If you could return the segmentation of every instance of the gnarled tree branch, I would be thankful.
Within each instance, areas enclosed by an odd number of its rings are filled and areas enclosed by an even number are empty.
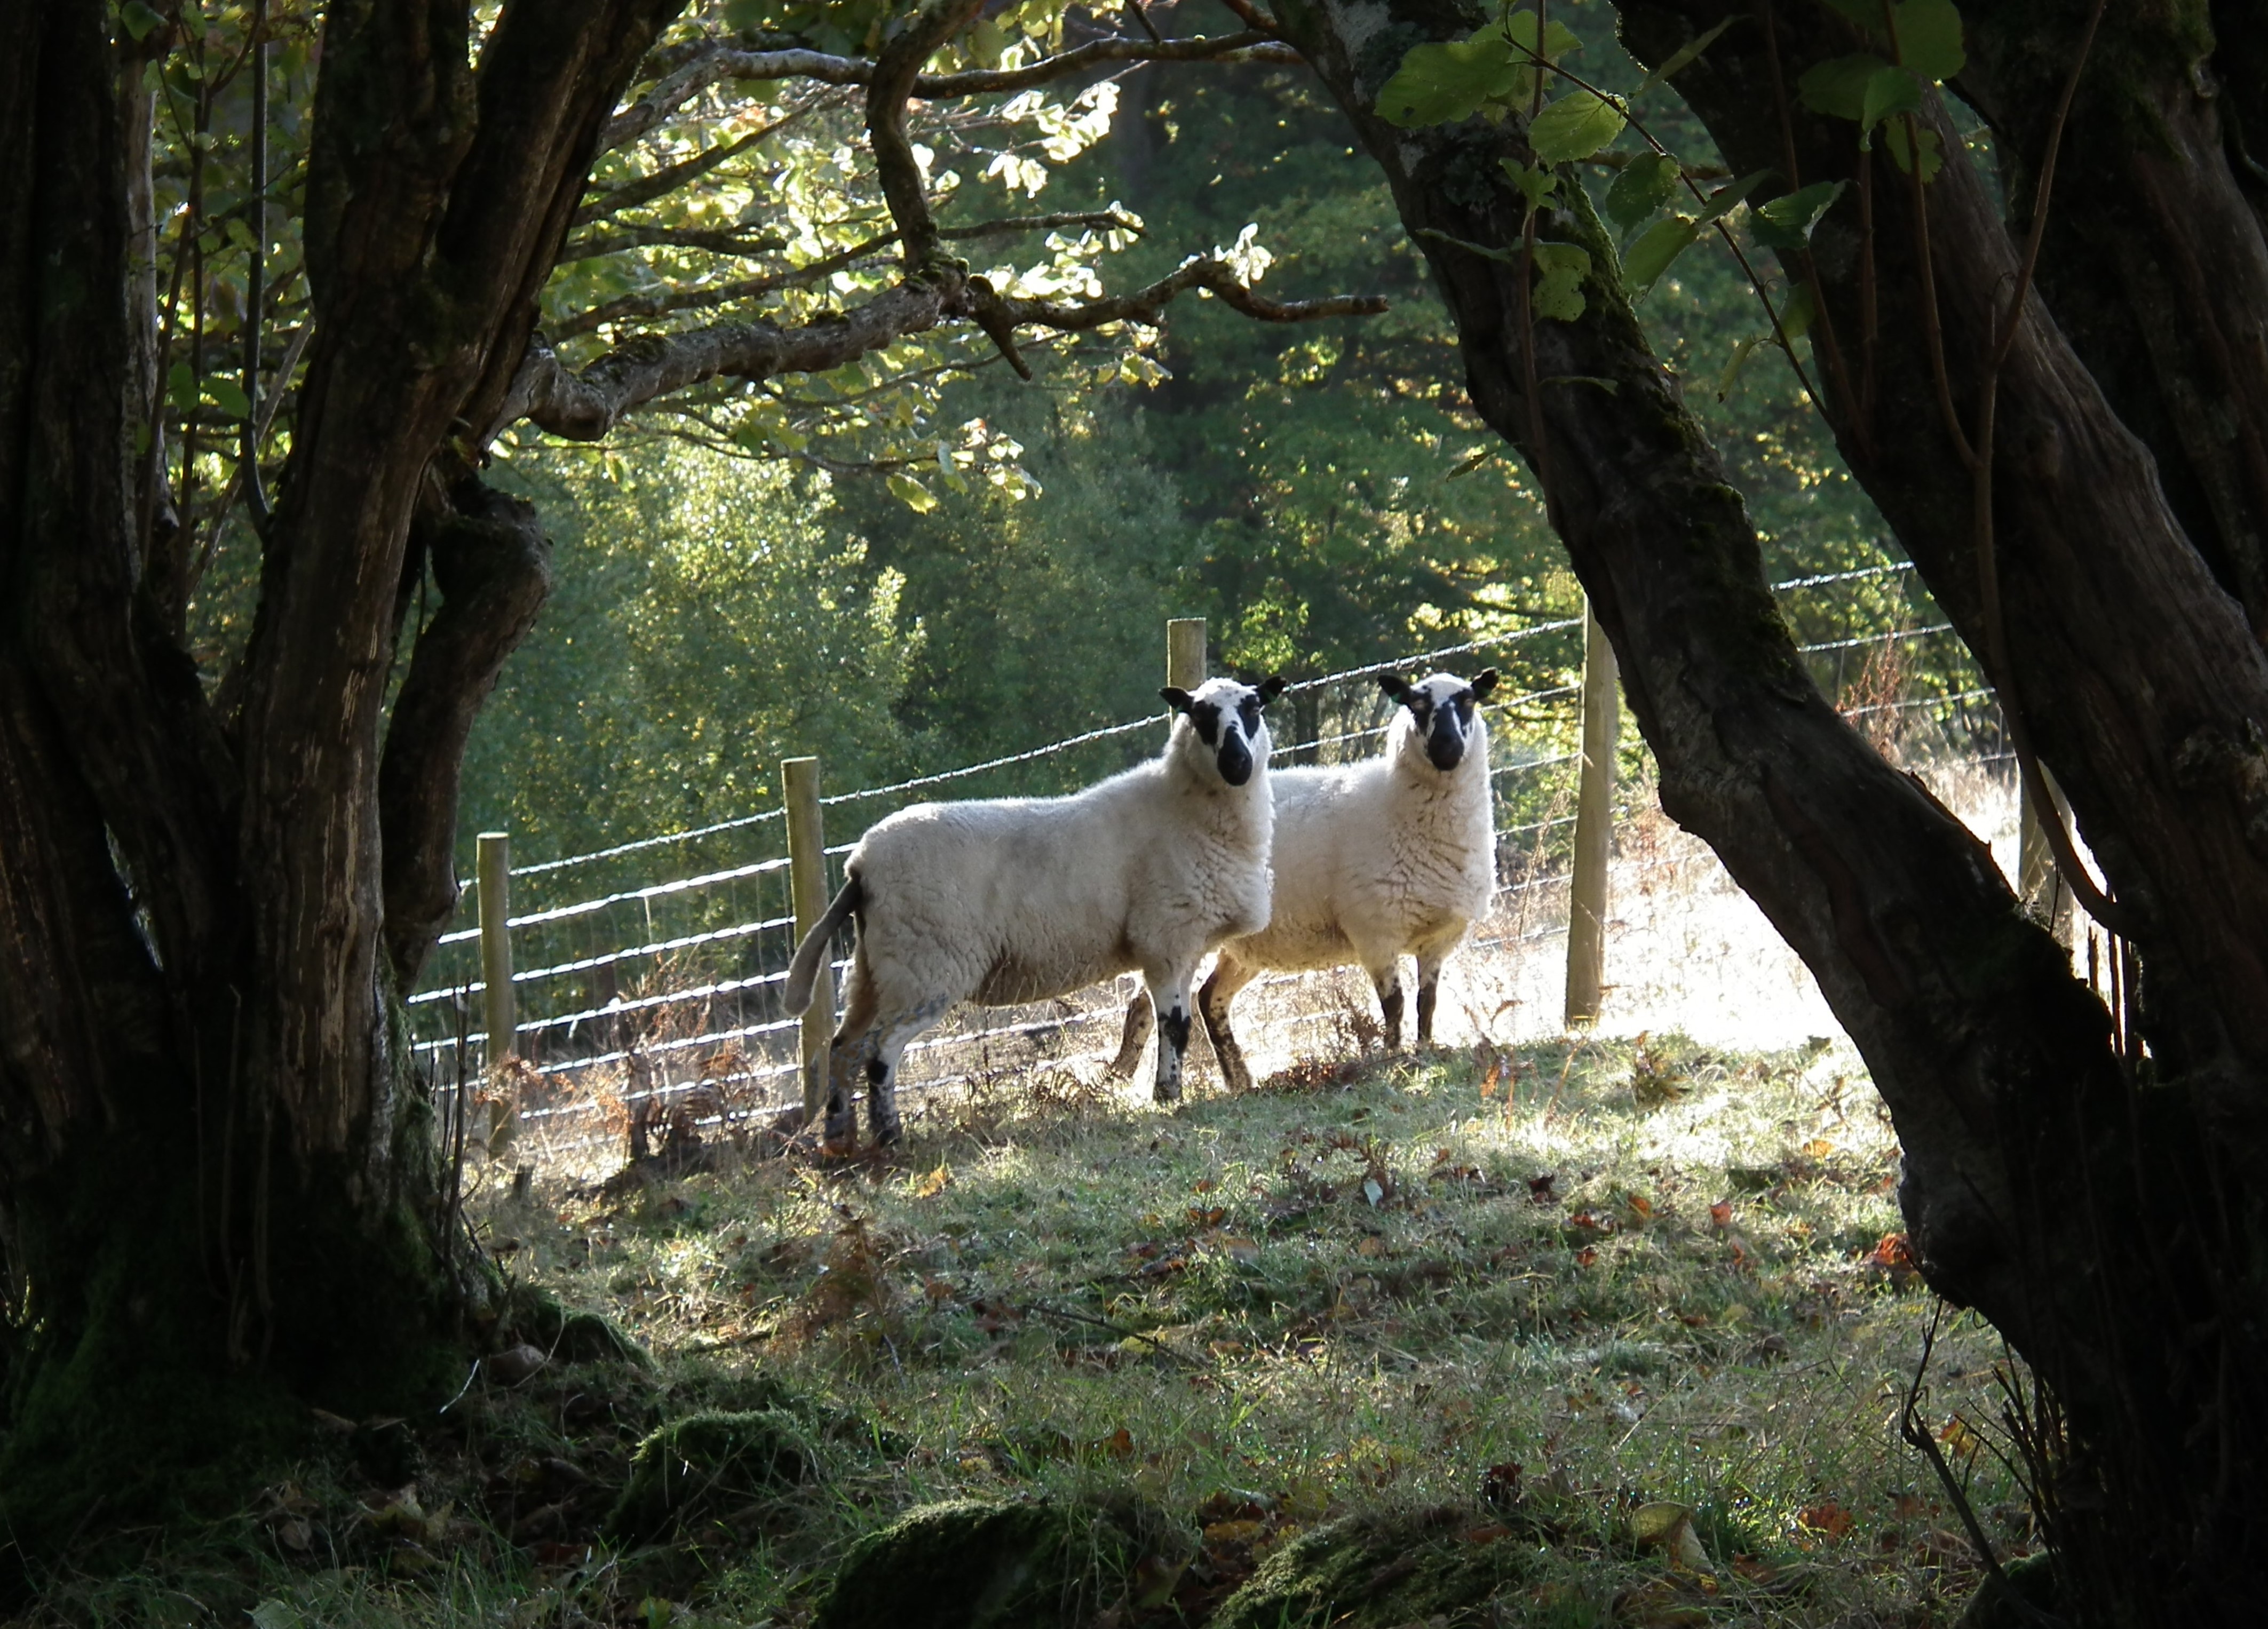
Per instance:
[[[1016,91],[1043,84],[1090,67],[1117,62],[1298,63],[1298,53],[1265,33],[1249,30],[1228,35],[1153,41],[1116,36],[1097,40],[1018,68],[917,76],[909,88],[910,94],[934,100]],[[706,88],[728,80],[810,79],[834,85],[871,85],[880,62],[803,49],[751,51],[718,42],[679,66],[610,121],[601,136],[601,151],[611,151],[644,136]]]
[[[976,321],[995,335],[1020,325],[1078,332],[1126,321],[1153,326],[1173,299],[1195,288],[1208,291],[1248,317],[1268,321],[1299,321],[1381,313],[1388,307],[1384,297],[1341,295],[1310,300],[1277,301],[1254,293],[1222,260],[1195,256],[1164,278],[1130,293],[1081,304],[1001,298],[983,281],[945,262],[929,278],[900,284],[848,313],[790,328],[767,321],[718,325],[670,335],[644,335],[626,343],[579,372],[571,371],[542,340],[533,342],[501,415],[488,430],[485,441],[523,417],[570,439],[599,439],[634,409],[661,396],[719,376],[756,380],[784,373],[828,371],[951,319]]]

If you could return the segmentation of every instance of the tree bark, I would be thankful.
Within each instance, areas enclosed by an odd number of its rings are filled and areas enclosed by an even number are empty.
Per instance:
[[[1435,0],[1300,0],[1285,7],[1288,31],[1348,112],[1431,263],[1455,321],[1477,409],[1539,471],[1572,560],[1616,649],[1631,706],[1659,761],[1664,810],[1707,841],[1813,971],[1896,1117],[1905,1157],[1901,1200],[1931,1283],[1989,1316],[2056,1389],[2089,1457],[2069,1469],[2066,1507],[2116,1500],[2124,1587],[2100,1599],[2146,1616],[2233,1620],[2244,1590],[2233,1559],[2268,1543],[2261,1516],[2215,1494],[2257,1464],[2260,1405],[2220,1383],[2259,1360],[2259,1296],[2245,1286],[2258,1231],[2244,1156],[2261,1142],[2268,875],[2255,853],[2249,720],[2268,719],[2268,673],[2239,608],[2215,582],[2161,495],[2151,463],[2036,300],[2003,377],[1999,520],[2014,703],[2022,705],[2123,900],[2143,914],[2153,985],[2174,992],[2160,1090],[2139,1091],[2096,1003],[2044,933],[2024,919],[1986,851],[1914,781],[1892,770],[1816,694],[1765,586],[1756,538],[1712,450],[1640,332],[1614,274],[1613,246],[1580,195],[1541,219],[1542,234],[1587,249],[1594,269],[1580,321],[1536,322],[1529,357],[1518,263],[1525,205],[1498,161],[1531,159],[1516,121],[1407,131],[1376,117],[1375,95],[1412,44],[1467,33],[1476,19]],[[1874,200],[1884,334],[1872,423],[1833,402],[1842,446],[1972,648],[1984,648],[1967,475],[1941,413],[1920,329],[1911,216],[1878,161]],[[2015,254],[1953,139],[1944,176],[1928,190],[1933,254],[1955,401],[1971,402],[1996,292],[2012,286]],[[1677,81],[1738,172],[1786,168],[1763,29],[1734,27]],[[1860,260],[1847,197],[1816,239],[1829,314],[1854,335]],[[1628,4],[1624,31],[1642,60],[1659,60],[1726,14],[1723,6]],[[1796,114],[1794,147],[1805,182],[1854,173],[1852,132]],[[1828,39],[1825,11],[1778,33],[1788,75],[1852,45]]]
[[[0,1235],[13,1279],[0,1504],[20,1559],[74,1528],[93,1500],[123,1520],[177,1493],[180,1469],[281,1447],[277,1399],[287,1393],[349,1412],[418,1403],[456,1380],[470,1286],[455,1277],[435,1190],[427,1109],[397,1043],[394,991],[439,931],[461,745],[477,704],[540,603],[549,571],[534,517],[470,480],[471,428],[491,417],[518,365],[604,122],[674,0],[507,6],[476,51],[465,10],[343,4],[328,16],[310,166],[307,240],[316,333],[276,512],[263,540],[261,599],[250,645],[216,708],[181,644],[180,577],[151,523],[163,471],[134,441],[151,412],[145,104],[127,91],[100,0],[21,0],[4,8],[13,48],[0,68],[0,128],[16,158],[0,182]],[[423,539],[445,598],[405,681],[382,777],[384,706],[412,513],[425,491],[449,495]]]

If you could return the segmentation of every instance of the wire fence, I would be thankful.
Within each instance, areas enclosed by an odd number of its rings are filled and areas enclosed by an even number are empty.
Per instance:
[[[626,1127],[674,1117],[708,1125],[747,1124],[799,1100],[799,1020],[783,1011],[781,990],[796,941],[781,809],[512,868],[517,1062],[486,1085],[477,925],[445,932],[409,1008],[416,1059],[445,1098],[462,1082],[502,1099],[525,1147],[568,1161],[621,1149]],[[1547,968],[1565,930],[1580,736],[1580,618],[1557,619],[1300,682],[1280,712],[1312,727],[1275,749],[1275,762],[1344,763],[1371,756],[1392,723],[1393,704],[1367,679],[1385,670],[1426,671],[1464,656],[1490,658],[1539,681],[1489,705],[1498,897],[1462,955]],[[1887,563],[1774,585],[1818,682],[1859,728],[1908,766],[1996,774],[2006,752],[1992,695],[1904,562]],[[909,1048],[900,1079],[911,1101],[924,1088],[1054,1070],[1087,1080],[1116,1052],[1124,1008],[1138,984],[1130,977],[1067,999],[1008,1008],[961,1008]],[[1157,751],[1170,717],[1124,721],[980,763],[824,797],[840,839],[934,791],[1032,792],[1040,777],[1094,778]],[[1371,999],[1359,972],[1263,978],[1241,1004],[1280,1043],[1336,1021],[1359,1041]],[[1617,833],[1658,827],[1648,756],[1633,741],[1618,766]],[[1645,868],[1714,864],[1697,846],[1646,859],[1624,836],[1616,885],[1644,887]],[[852,841],[826,847],[830,891]]]

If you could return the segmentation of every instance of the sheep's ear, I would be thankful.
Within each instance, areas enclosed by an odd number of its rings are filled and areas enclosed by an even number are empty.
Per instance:
[[[1489,668],[1484,670],[1472,681],[1469,689],[1476,700],[1484,700],[1497,685],[1499,675],[1496,669]]]
[[[1281,674],[1274,674],[1263,681],[1256,688],[1259,694],[1259,704],[1263,708],[1282,695],[1287,687],[1287,682]]]
[[[1388,672],[1376,675],[1377,682],[1383,691],[1398,703],[1407,704],[1411,688],[1400,675]]]
[[[1194,699],[1190,692],[1177,687],[1167,686],[1161,689],[1160,694],[1162,699],[1166,700],[1176,713],[1189,714]]]

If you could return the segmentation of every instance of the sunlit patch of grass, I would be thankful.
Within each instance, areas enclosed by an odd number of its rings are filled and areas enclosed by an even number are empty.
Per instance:
[[[514,1267],[573,1301],[606,1307],[664,1354],[696,1354],[842,1397],[913,1445],[839,1507],[850,1532],[936,1497],[1131,1490],[1191,1513],[1227,1489],[1325,1513],[1476,1499],[1491,1468],[1517,1462],[1524,1486],[1606,1543],[1619,1513],[1648,1500],[1688,1503],[1726,1584],[1713,1601],[1751,1621],[1819,1622],[1847,1610],[1930,1620],[1974,1575],[1925,1468],[1896,1443],[1893,1418],[1911,1370],[1924,1302],[1889,1284],[1867,1253],[1896,1227],[1895,1138],[1852,1056],[1820,1044],[1764,1057],[1714,1056],[1672,1036],[1307,1066],[1238,1099],[1210,1095],[1168,1113],[1090,1092],[1035,1106],[1000,1091],[939,1105],[898,1155],[830,1168],[766,1161],[608,1202],[556,1192],[488,1214],[490,1235],[518,1239]],[[1938,1412],[1976,1397],[1994,1350],[1988,1330],[1966,1328],[1940,1347]],[[1570,1542],[1558,1562],[1595,1583],[1602,1566],[1641,1582],[1660,1565]],[[727,1564],[718,1585],[751,1611],[788,1601]],[[1977,1502],[2012,1543],[2011,1489],[1980,1471]]]
[[[501,1183],[477,1202],[478,1233],[510,1274],[615,1317],[659,1357],[654,1372],[554,1362],[516,1388],[483,1380],[423,1430],[416,1508],[350,1446],[293,1468],[232,1524],[156,1538],[146,1565],[122,1576],[55,1575],[29,1622],[436,1625],[534,1629],[593,1624],[803,1624],[850,1546],[912,1507],[945,1499],[1058,1499],[1161,1513],[1193,1559],[1171,1600],[1111,1619],[1119,1629],[1201,1623],[1254,1567],[1346,1516],[1435,1533],[1434,1544],[1524,1544],[1478,1624],[1948,1623],[1977,1574],[1942,1494],[1895,1429],[1930,1308],[1894,1253],[1896,1141],[1851,1054],[1822,1043],[1766,1056],[1712,1053],[1674,1036],[1307,1061],[1241,1097],[1206,1094],[1170,1112],[1097,1089],[940,1095],[898,1154],[837,1165],[725,1155],[706,1174],[612,1192],[552,1182],[518,1199]],[[640,1441],[664,1422],[704,1412],[785,1420],[805,1458],[798,1474],[703,1506],[654,1544],[604,1525]],[[1993,1414],[1991,1331],[1962,1323],[1939,1343],[1925,1418]],[[2016,1490],[1957,1430],[1942,1439],[2004,1556],[2025,1545]],[[1641,1543],[1639,1513],[1668,1500],[1688,1508],[1700,1560]]]

